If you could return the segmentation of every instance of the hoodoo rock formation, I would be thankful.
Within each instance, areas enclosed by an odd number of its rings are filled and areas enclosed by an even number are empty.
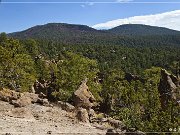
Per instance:
[[[80,107],[84,108],[88,110],[95,105],[95,99],[93,95],[89,90],[88,86],[87,85],[87,79],[86,79],[83,81],[82,82],[79,88],[74,92],[73,97],[74,104],[76,107]]]
[[[160,97],[162,108],[165,108],[170,100],[171,101],[172,101],[179,104],[180,98],[180,79],[177,77],[167,72],[166,70],[162,69],[161,72],[161,76],[160,83],[158,88],[160,95]]]

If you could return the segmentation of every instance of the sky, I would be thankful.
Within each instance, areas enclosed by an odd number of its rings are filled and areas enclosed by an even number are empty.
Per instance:
[[[0,32],[4,32],[8,33],[25,30],[26,29],[38,25],[42,25],[48,23],[60,23],[81,24],[90,26],[97,29],[107,29],[112,28],[119,25],[130,23],[141,24],[145,24],[155,26],[165,27],[173,29],[180,31],[180,0],[0,0]]]

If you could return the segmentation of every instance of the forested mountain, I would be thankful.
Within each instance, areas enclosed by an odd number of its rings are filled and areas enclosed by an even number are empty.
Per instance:
[[[96,36],[101,35],[106,32],[100,31],[99,31],[88,26],[82,25],[77,25],[61,23],[48,23],[50,24],[43,25],[39,25],[28,29],[21,32],[17,32],[9,34],[9,36],[11,36],[17,38],[23,39],[27,38],[44,39],[48,39],[52,40],[65,42],[66,41],[71,41],[75,39],[83,40],[83,38],[87,39],[88,38],[93,38]]]
[[[26,39],[31,38],[41,40],[51,40],[51,41],[65,44],[69,44],[73,45],[78,44],[82,44],[86,45],[89,44],[110,45],[114,45],[135,46],[162,46],[160,45],[166,46],[179,45],[180,41],[180,32],[164,28],[150,26],[142,25],[137,25],[131,24],[119,26],[115,28],[108,30],[97,30],[87,26],[83,25],[78,25],[59,23],[51,23],[46,25],[36,26],[21,32],[10,33],[9,36],[12,37],[20,39]]]
[[[124,24],[126,25],[121,25],[114,28],[108,30],[108,32],[111,32],[115,34],[126,35],[137,35],[141,36],[148,35],[157,35],[155,36],[160,35],[179,35],[180,33],[179,31],[172,30],[167,28],[152,26],[147,25],[135,24]]]

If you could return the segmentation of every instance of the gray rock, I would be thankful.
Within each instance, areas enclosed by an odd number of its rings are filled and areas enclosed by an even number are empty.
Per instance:
[[[48,99],[44,99],[38,98],[37,103],[41,103],[39,104],[44,105],[46,106],[50,104],[49,103]]]
[[[82,108],[78,108],[80,109],[77,109],[76,116],[79,121],[85,123],[89,123],[89,118],[87,110]]]
[[[94,110],[93,109],[89,109],[91,110],[88,110],[88,113],[90,121],[96,117],[96,114]]]
[[[76,108],[72,105],[66,102],[58,101],[57,104],[59,107],[68,112],[73,112],[75,109]]]
[[[115,128],[117,128],[121,129],[125,127],[125,124],[121,121],[109,118],[108,121],[109,124]]]

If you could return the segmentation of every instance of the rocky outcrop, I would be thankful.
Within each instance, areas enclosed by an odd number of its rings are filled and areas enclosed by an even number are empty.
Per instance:
[[[3,109],[0,107],[0,114],[3,110],[5,112],[2,116],[7,118],[10,117],[9,121],[3,120],[7,122],[14,120],[15,120],[13,124],[5,128],[9,131],[9,127],[14,128],[12,129],[17,129],[18,126],[14,126],[20,118],[24,120],[20,120],[20,123],[24,122],[29,122],[25,127],[23,123],[19,129],[20,130],[24,129],[26,126],[28,133],[29,131],[29,127],[33,127],[33,132],[35,131],[39,131],[40,126],[42,131],[44,131],[44,127],[40,125],[44,124],[55,123],[56,123],[53,128],[51,124],[48,127],[48,131],[54,131],[54,128],[57,132],[61,131],[65,128],[66,124],[62,125],[65,121],[70,123],[68,129],[73,129],[73,131],[80,126],[83,125],[82,129],[78,131],[78,133],[80,132],[85,133],[84,129],[85,127],[84,125],[88,126],[88,128],[92,126],[93,127],[90,131],[89,129],[88,132],[92,133],[92,129],[95,129],[99,131],[104,132],[103,134],[105,134],[107,129],[110,127],[112,128],[114,133],[120,134],[125,133],[126,128],[122,122],[121,121],[106,117],[108,116],[104,114],[99,115],[95,113],[96,112],[92,109],[88,109],[80,107],[75,107],[72,105],[68,103],[60,101],[58,101],[57,105],[55,105],[51,106],[46,98],[39,98],[39,97],[44,97],[44,95],[41,95],[25,92],[27,93],[16,93],[17,95],[20,94],[20,96],[11,97],[8,101],[11,105],[6,102],[5,106],[9,105],[8,107]],[[11,90],[6,90],[6,92],[2,91],[0,92],[3,93],[11,93]],[[9,98],[11,94],[5,94],[3,95],[8,95]],[[34,122],[38,122],[37,123],[34,127]],[[49,130],[49,127],[52,127],[52,130]],[[34,103],[41,103],[39,104],[32,104]],[[59,129],[58,128],[62,126],[62,127],[63,128]],[[68,118],[68,121],[64,120]],[[106,132],[109,134],[112,132]],[[0,105],[1,105],[2,100],[1,102],[0,100]],[[29,124],[33,125],[29,126]],[[18,119],[13,119],[16,118]],[[41,122],[43,123],[38,123]],[[79,124],[78,126],[76,125]],[[66,131],[65,129],[64,132]]]
[[[87,84],[87,79],[85,79],[80,86],[73,94],[73,100],[75,107],[80,107],[84,108],[88,110],[92,107],[95,106],[95,99],[91,92],[90,92],[88,87]]]
[[[180,102],[180,79],[173,75],[167,72],[166,70],[162,69],[161,72],[161,77],[158,89],[160,94],[160,97],[162,108],[165,108],[167,105],[169,101],[174,101],[172,102],[178,103],[179,100]]]
[[[0,134],[4,134],[13,135],[17,134],[28,135],[38,135],[47,134],[58,135],[56,134],[68,135],[81,134],[81,135],[85,134],[98,135],[105,135],[107,129],[103,130],[96,128],[88,123],[77,122],[77,120],[75,117],[71,117],[72,113],[71,112],[63,111],[60,107],[56,106],[51,107],[49,106],[44,106],[37,104],[32,104],[29,106],[20,108],[16,108],[7,102],[1,101],[0,102]]]
[[[17,100],[12,100],[11,103],[12,104],[16,107],[24,107],[30,105],[32,103],[30,98],[28,97],[22,96],[24,97],[22,97]]]
[[[27,92],[23,92],[25,93],[22,93],[22,97],[26,97],[30,99],[32,103],[36,103],[38,101],[39,97],[39,95],[37,94]]]
[[[44,96],[42,97],[46,97],[49,101],[55,101],[55,99],[52,95],[52,94],[55,90],[55,86],[56,87],[54,83],[50,81],[51,82],[49,82],[45,80],[36,80],[36,81],[33,86],[33,88],[35,92],[35,94],[38,94]]]
[[[73,102],[76,109],[77,109],[76,114],[77,119],[82,122],[89,123],[89,119],[90,121],[94,116],[95,113],[94,110],[90,109],[97,103],[95,103],[95,99],[93,95],[89,90],[88,86],[87,85],[87,79],[85,79],[81,84],[79,88],[73,93]]]
[[[31,93],[27,92],[22,93],[13,91],[13,90],[6,89],[2,89],[1,91],[0,89],[0,100],[8,102],[16,107],[24,107],[29,105],[33,103],[40,103],[42,105],[49,105],[49,101],[48,100],[44,98],[40,98],[38,94]]]
[[[38,94],[42,93],[46,95],[47,95],[47,82],[45,80],[41,80],[41,81],[36,80],[36,81],[33,86],[34,88],[35,93]]]
[[[20,96],[21,98],[21,93],[17,92],[7,89],[3,88],[4,89],[0,90],[0,100],[4,101],[9,102],[13,100],[17,100]]]

